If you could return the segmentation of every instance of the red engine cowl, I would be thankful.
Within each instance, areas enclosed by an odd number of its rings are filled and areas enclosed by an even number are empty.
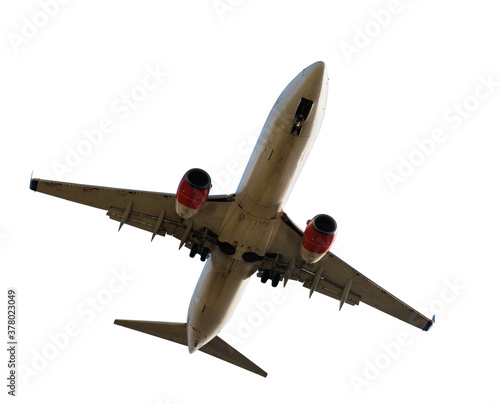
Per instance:
[[[179,185],[176,196],[175,208],[178,215],[183,218],[189,218],[196,214],[207,198],[211,185],[211,179],[208,173],[201,169],[194,168],[186,172]]]
[[[311,264],[319,261],[330,249],[334,241],[336,234],[337,224],[333,218],[325,214],[321,214],[316,216],[311,220],[308,223],[303,235],[301,247],[301,256],[304,261]]]

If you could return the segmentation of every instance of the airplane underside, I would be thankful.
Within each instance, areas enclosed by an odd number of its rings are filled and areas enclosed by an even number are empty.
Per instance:
[[[309,298],[315,291],[339,301],[339,311],[345,304],[355,306],[362,302],[425,331],[429,330],[434,322],[388,292],[330,252],[336,234],[337,224],[333,218],[325,214],[315,215],[307,224],[305,231],[298,228],[283,211],[283,206],[288,198],[319,132],[326,106],[328,80],[324,62],[316,62],[299,73],[288,85],[277,99],[267,119],[236,192],[230,195],[208,196],[211,185],[210,175],[199,168],[189,170],[181,180],[176,194],[121,189],[37,179],[30,180],[31,190],[105,210],[110,219],[119,222],[119,230],[125,224],[152,233],[151,242],[157,236],[172,236],[180,241],[179,248],[188,247],[192,258],[198,255],[205,264],[191,300],[186,323],[178,323],[124,320],[115,320],[115,324],[162,338],[187,346],[190,354],[198,350],[265,377],[268,374],[217,336],[230,319],[252,275],[257,274],[265,284],[269,279],[274,288],[282,281],[285,287],[289,280],[298,281],[309,290]]]

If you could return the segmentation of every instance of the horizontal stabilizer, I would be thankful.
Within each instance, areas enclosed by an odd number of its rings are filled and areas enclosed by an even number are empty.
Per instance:
[[[177,323],[127,320],[115,320],[115,324],[142,332],[164,339],[188,346],[187,335],[187,327],[186,323]],[[202,347],[200,351],[262,376],[266,377],[267,373],[220,338],[217,336]]]
[[[186,323],[177,323],[159,322],[143,321],[121,320],[116,319],[113,324],[122,326],[165,339],[187,346],[187,338]]]

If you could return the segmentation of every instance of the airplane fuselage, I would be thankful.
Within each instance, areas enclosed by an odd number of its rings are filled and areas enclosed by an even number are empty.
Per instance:
[[[276,288],[282,279],[285,286],[289,280],[299,281],[309,292],[309,296],[316,292],[338,300],[340,310],[345,303],[354,306],[362,302],[424,331],[428,331],[436,321],[422,314],[390,293],[330,252],[336,234],[337,224],[331,216],[324,214],[314,216],[303,231],[293,223],[283,209],[318,134],[325,113],[328,81],[324,62],[317,62],[303,70],[281,93],[270,112],[236,192],[230,195],[208,196],[211,184],[210,174],[199,168],[189,169],[181,179],[176,193],[154,192],[69,183],[34,178],[30,179],[30,190],[39,192],[107,211],[108,216],[119,223],[118,230],[126,224],[152,233],[151,242],[157,235],[172,236],[180,241],[179,249],[185,246],[190,249],[190,258],[200,254],[200,261],[207,261],[192,296],[186,323],[116,319],[115,324],[187,346],[190,353],[198,350],[264,377],[268,374],[217,335],[229,320],[241,298],[251,276],[258,271],[262,283],[269,281]]]
[[[250,276],[257,270],[271,243],[280,223],[279,219],[283,211],[283,206],[287,199],[316,138],[323,119],[326,104],[328,79],[324,62],[317,62],[302,71],[285,89],[275,103],[267,119],[237,190],[235,201],[229,209],[218,232],[220,244],[231,246],[235,250],[228,252],[218,247],[214,249],[207,260],[192,297],[187,318],[188,347],[190,352],[194,352],[213,339],[220,331],[231,317],[245,289]]]

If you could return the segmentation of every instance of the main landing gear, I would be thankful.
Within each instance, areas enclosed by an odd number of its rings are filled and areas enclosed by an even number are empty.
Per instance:
[[[277,287],[281,279],[281,273],[279,261],[279,255],[275,255],[274,257],[267,257],[267,260],[263,260],[263,265],[272,267],[263,269],[261,275],[260,273],[262,283],[266,283],[271,278],[271,283],[273,287]]]
[[[273,275],[270,269],[264,269],[261,278],[261,283],[265,283],[270,279],[272,278],[272,286],[276,288],[279,283],[281,278],[281,274],[279,273],[274,273]]]
[[[201,261],[204,262],[207,258],[209,256],[210,250],[208,247],[204,247],[200,248],[199,244],[195,243],[193,243],[192,247],[189,254],[190,257],[193,258],[195,257],[197,253],[199,253]]]
[[[195,234],[191,239],[191,244],[192,242],[191,249],[189,255],[192,259],[198,254],[200,254],[200,258],[202,262],[206,260],[210,254],[211,251],[209,247],[206,246],[206,244],[214,246],[213,239],[214,235],[206,228],[205,229],[202,236]]]

